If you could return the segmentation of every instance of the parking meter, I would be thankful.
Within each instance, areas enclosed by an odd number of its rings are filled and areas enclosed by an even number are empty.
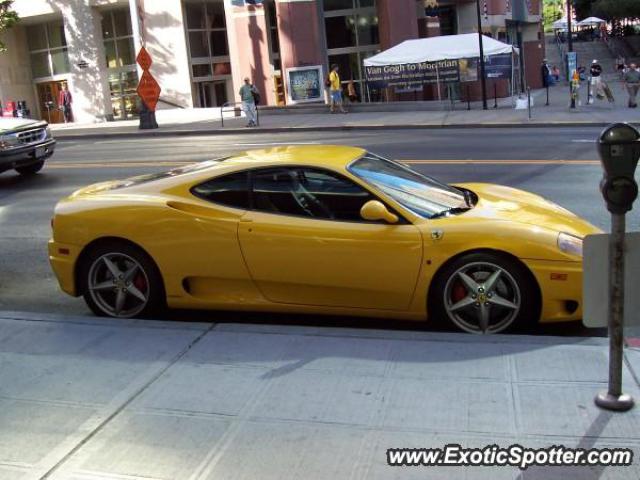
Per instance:
[[[638,186],[635,180],[635,173],[637,164],[640,157],[640,132],[629,124],[623,123],[617,123],[606,128],[601,134],[598,141],[598,148],[604,170],[604,175],[600,187],[603,196],[607,204],[607,209],[614,214],[623,214],[631,210],[632,206],[638,194]]]
[[[601,408],[617,411],[626,411],[633,407],[634,401],[631,396],[622,392],[622,384],[624,309],[625,284],[624,280],[625,260],[625,214],[632,209],[632,205],[638,195],[638,186],[635,180],[635,173],[640,153],[640,132],[629,124],[617,123],[606,128],[601,134],[598,140],[598,148],[604,170],[604,174],[600,188],[611,216],[611,233],[609,237],[608,328],[610,342],[609,351],[609,375],[608,390],[598,393],[594,402]]]

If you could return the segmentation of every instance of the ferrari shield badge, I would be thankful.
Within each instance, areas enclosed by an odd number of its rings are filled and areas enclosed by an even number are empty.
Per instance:
[[[437,241],[441,240],[443,238],[444,234],[443,230],[437,229],[431,231],[431,236],[432,240]]]

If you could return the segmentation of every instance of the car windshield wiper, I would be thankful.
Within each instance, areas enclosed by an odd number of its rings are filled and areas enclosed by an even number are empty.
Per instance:
[[[438,218],[451,215],[463,213],[467,211],[472,209],[472,207],[453,207],[444,210],[435,214],[428,218],[432,219],[437,218]]]

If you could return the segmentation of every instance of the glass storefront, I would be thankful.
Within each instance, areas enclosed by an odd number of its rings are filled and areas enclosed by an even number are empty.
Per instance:
[[[220,106],[228,101],[228,86],[231,82],[231,68],[229,54],[224,4],[223,0],[185,0],[184,5],[192,82],[193,80],[194,106],[202,108]]]
[[[362,101],[367,100],[365,92],[364,72],[362,65],[364,60],[380,51],[377,10],[375,0],[324,0],[324,18],[329,66],[336,64],[340,67],[340,76],[344,87],[352,79],[358,98]]]
[[[70,73],[70,66],[66,39],[64,31],[64,25],[62,20],[58,20],[42,24],[27,26],[27,35],[31,61],[32,72],[33,78],[37,81],[50,78],[59,75]]]
[[[127,119],[138,115],[139,111],[138,97],[136,92],[138,77],[135,62],[135,53],[129,8],[102,12],[102,32],[111,98],[114,119]]]

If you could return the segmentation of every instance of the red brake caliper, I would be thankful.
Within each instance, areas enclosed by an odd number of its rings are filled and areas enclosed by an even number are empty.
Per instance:
[[[458,302],[467,296],[467,292],[465,288],[461,282],[460,281],[456,281],[453,286],[451,296],[452,303],[454,304]]]
[[[143,274],[139,273],[135,278],[133,282],[135,286],[140,292],[145,293],[147,289],[147,282]]]

